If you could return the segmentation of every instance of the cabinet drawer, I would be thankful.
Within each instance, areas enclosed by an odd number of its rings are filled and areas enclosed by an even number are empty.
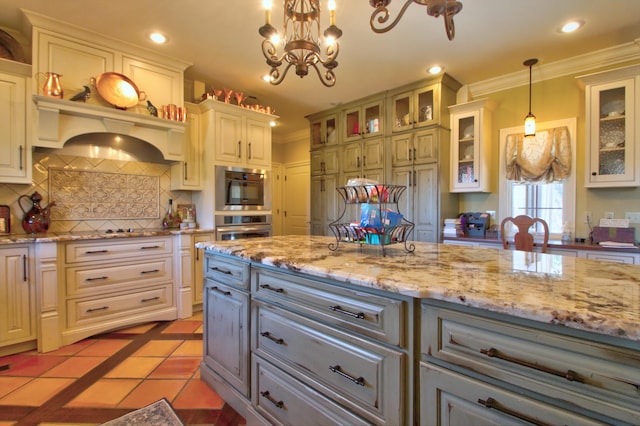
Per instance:
[[[631,423],[640,424],[640,393],[637,388],[640,381],[640,352],[576,339],[535,329],[425,305],[422,314],[422,352],[431,356],[503,381],[546,395]]]
[[[402,347],[406,346],[404,331],[407,323],[407,311],[406,302],[363,292],[331,286],[314,281],[276,272],[260,270],[256,270],[252,293],[258,298],[281,304],[287,308],[349,330],[358,332],[390,344]]]
[[[65,254],[66,262],[70,263],[90,261],[91,262],[121,259],[128,259],[139,256],[155,256],[168,255],[172,253],[172,242],[171,237],[137,238],[120,238],[116,241],[107,239],[82,242],[73,242],[65,244]]]
[[[499,425],[526,424],[549,425],[599,425],[604,424],[577,414],[530,399],[520,394],[514,393],[426,363],[420,363],[420,425]]]
[[[99,267],[79,267],[67,268],[66,273],[67,296],[83,296],[121,290],[129,290],[146,286],[165,283],[172,280],[172,258],[150,259],[145,262],[137,262],[114,265],[103,265]]]
[[[308,383],[314,383],[328,396],[357,413],[379,424],[399,425],[404,423],[403,403],[406,393],[403,386],[405,370],[405,355],[390,349],[339,331],[295,314],[264,305],[260,302],[255,302],[252,307],[256,326],[253,338],[255,352],[266,357],[273,362],[290,371],[297,376],[302,375],[307,376]]]
[[[291,425],[299,424],[310,425],[369,425],[369,423],[346,410],[342,407],[333,402],[259,357],[253,356],[254,387],[253,398],[253,404],[259,412],[267,418],[272,424]]]
[[[207,254],[204,259],[204,269],[205,277],[211,279],[216,280],[225,284],[247,289],[249,288],[250,276],[250,265],[245,262],[235,260],[229,257]]]
[[[88,300],[67,300],[67,327],[71,328],[76,326],[87,325],[96,322],[105,321],[114,318],[120,318],[126,315],[173,306],[173,299],[172,286],[169,284],[164,286],[127,294]]]

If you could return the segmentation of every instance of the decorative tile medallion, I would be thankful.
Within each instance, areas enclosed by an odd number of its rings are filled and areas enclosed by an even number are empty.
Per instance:
[[[51,220],[57,220],[116,219],[148,219],[159,218],[159,176],[99,172],[83,170],[74,170],[49,168],[49,199],[56,201],[56,208],[51,210]]]

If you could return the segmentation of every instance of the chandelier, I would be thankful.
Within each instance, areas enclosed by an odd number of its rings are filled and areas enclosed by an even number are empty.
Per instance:
[[[281,83],[291,67],[295,67],[296,74],[302,78],[308,75],[310,67],[316,71],[320,80],[325,86],[330,87],[336,83],[334,70],[338,65],[337,58],[339,51],[337,40],[342,35],[342,31],[335,25],[335,0],[328,0],[328,8],[330,12],[330,25],[324,32],[324,42],[320,38],[320,0],[284,0],[283,36],[281,37],[276,28],[271,25],[271,0],[263,0],[263,5],[265,9],[265,25],[259,28],[259,33],[264,39],[262,43],[262,51],[266,59],[267,64],[271,67],[268,78],[271,84],[277,85]],[[282,53],[278,52],[282,47]],[[284,66],[282,72],[280,66]]]
[[[391,0],[369,0],[370,5],[375,8],[370,19],[370,25],[372,30],[377,33],[383,33],[388,31],[395,27],[411,3],[416,3],[427,7],[427,14],[436,18],[443,15],[445,24],[445,29],[449,40],[453,40],[455,33],[455,28],[453,18],[462,8],[462,2],[454,0],[407,0],[400,10],[398,16],[391,22],[385,26],[390,19],[390,15],[387,7],[391,2]]]

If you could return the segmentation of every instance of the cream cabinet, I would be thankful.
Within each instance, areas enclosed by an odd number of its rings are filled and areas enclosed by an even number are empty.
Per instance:
[[[258,167],[262,168],[271,166],[271,130],[268,122],[256,120],[245,116],[241,112],[233,113],[226,111],[216,111],[215,118],[216,137],[215,156],[216,162],[231,165],[239,165],[245,167]]]
[[[405,167],[397,167],[392,170],[392,181],[394,185],[406,186],[407,190],[399,202],[399,211],[403,213],[408,220],[414,223],[413,235],[409,236],[410,240],[432,242],[438,242],[440,230],[438,208],[438,164],[424,164]]]
[[[490,192],[491,127],[492,107],[487,98],[449,107],[451,114],[451,165],[450,192]]]
[[[35,347],[35,343],[29,347],[20,345],[31,341],[35,342],[36,336],[36,293],[32,273],[32,248],[28,245],[7,245],[0,248],[0,356],[6,355]]]
[[[203,233],[192,233],[185,232],[174,235],[176,258],[176,276],[178,280],[178,318],[187,318],[192,316],[193,312],[202,310],[203,290],[203,250],[195,247],[195,243],[209,241],[214,239],[213,234],[209,232]]]
[[[640,109],[637,105],[640,99],[640,65],[579,77],[580,81],[585,84],[585,102],[586,138],[588,145],[585,162],[586,166],[585,187],[609,187],[640,186],[640,154],[638,121],[640,116]]]
[[[384,98],[379,97],[369,100],[359,101],[357,105],[344,109],[341,114],[342,118],[342,136],[341,141],[353,141],[371,137],[378,137],[384,134],[384,108]]]
[[[339,156],[339,149],[336,147],[330,147],[311,151],[310,155],[311,161],[311,175],[314,176],[339,173],[340,169]]]
[[[311,150],[327,146],[336,145],[339,141],[338,134],[339,136],[337,113],[334,112],[323,115],[310,118],[311,146]]]
[[[75,94],[82,91],[85,85],[90,87],[93,95],[87,100],[88,104],[100,105],[112,108],[113,107],[100,97],[95,88],[91,86],[91,78],[96,78],[104,72],[114,72],[124,74],[133,81],[144,96],[159,108],[168,104],[182,105],[184,84],[183,71],[191,64],[159,55],[145,49],[138,48],[130,44],[105,37],[78,27],[71,28],[47,17],[24,12],[33,26],[34,61],[33,59],[34,75],[39,76],[47,72],[54,72],[61,75],[61,82],[64,93],[64,99],[70,98]],[[129,109],[134,112],[149,115],[145,103],[141,100],[140,104]],[[43,82],[38,79],[34,79],[33,93],[42,94],[41,87]]]
[[[0,182],[7,183],[21,183],[30,184],[32,175],[32,159],[30,139],[31,132],[30,127],[29,98],[31,79],[31,66],[3,59],[0,59],[0,127],[2,131],[0,138]]]
[[[204,180],[202,176],[203,170],[203,138],[202,134],[200,112],[196,104],[185,103],[188,112],[187,116],[188,128],[186,141],[184,145],[184,161],[179,162],[171,166],[171,190],[200,190],[204,189]]]
[[[384,138],[373,138],[354,142],[344,143],[342,147],[342,156],[341,154],[342,165],[341,169],[345,178],[343,179],[345,185],[348,178],[345,176],[368,178],[377,180],[383,177],[384,161]]]
[[[59,244],[59,257],[62,263],[61,272],[64,284],[62,298],[65,308],[61,343],[65,345],[102,332],[125,326],[147,321],[172,320],[177,318],[176,291],[174,287],[173,245],[172,236],[129,238],[107,240],[75,241]]]
[[[340,185],[338,181],[340,175],[334,174],[326,174],[328,175],[311,176],[311,183],[310,190],[313,203],[310,214],[311,230],[311,235],[332,235],[329,225],[339,217],[341,201],[338,193],[335,188]]]
[[[398,167],[409,166],[415,164],[422,164],[438,162],[439,156],[439,144],[438,133],[431,129],[429,130],[423,130],[415,132],[410,132],[391,137],[391,164],[393,168]]]

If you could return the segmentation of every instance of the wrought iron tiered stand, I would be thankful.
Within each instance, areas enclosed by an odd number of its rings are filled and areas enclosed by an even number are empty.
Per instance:
[[[415,245],[408,241],[415,225],[403,217],[399,220],[396,219],[401,216],[398,205],[400,198],[406,189],[405,186],[395,185],[377,184],[375,185],[343,186],[335,188],[344,200],[342,212],[338,219],[329,225],[336,238],[336,243],[329,243],[329,249],[333,251],[337,250],[341,243],[365,245],[377,245],[381,247],[384,257],[386,245],[403,243],[406,253],[415,251]],[[380,214],[381,225],[375,226],[364,225],[360,222],[346,222],[346,215],[348,206],[365,204],[374,205]]]

